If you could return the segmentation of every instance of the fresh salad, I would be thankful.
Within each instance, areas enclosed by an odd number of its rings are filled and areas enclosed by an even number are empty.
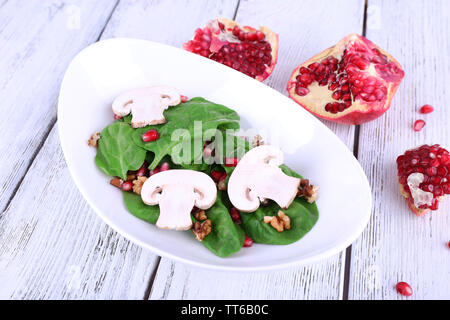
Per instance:
[[[234,110],[199,97],[190,99],[180,94],[176,88],[165,86],[154,86],[127,91],[115,99],[112,105],[115,120],[100,132],[92,135],[88,142],[90,146],[97,147],[95,162],[99,169],[111,177],[110,184],[122,190],[124,205],[131,214],[162,229],[185,231],[193,233],[193,241],[199,241],[214,254],[220,257],[226,257],[254,243],[278,245],[286,245],[297,241],[313,228],[318,219],[318,211],[315,201],[318,188],[285,165],[283,152],[277,147],[265,144],[261,136],[245,138],[238,134],[240,117]]]

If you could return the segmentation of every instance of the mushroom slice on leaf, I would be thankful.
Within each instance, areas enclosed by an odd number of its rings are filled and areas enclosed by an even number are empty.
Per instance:
[[[198,171],[178,169],[174,169],[161,172],[153,175],[145,181],[141,191],[141,197],[144,203],[148,205],[155,205],[159,204],[160,214],[156,224],[157,228],[177,230],[189,230],[192,226],[191,212],[194,206],[202,210],[209,209],[215,202],[217,195],[217,189],[213,180],[206,174]]]
[[[284,161],[284,154],[279,148],[268,145],[262,145],[248,151],[238,163],[229,179],[228,186],[228,193],[231,203],[239,210],[245,212],[253,212],[257,210],[262,200],[266,199],[270,199],[274,201],[282,208],[288,208],[296,196],[300,182],[300,178],[291,177],[282,172],[279,167]]]
[[[133,128],[137,128],[144,127],[148,125],[153,125],[165,123],[165,119],[163,113],[169,106],[174,106],[180,104],[181,100],[181,96],[177,89],[169,86],[153,86],[130,90],[122,94],[115,99],[112,105],[112,109],[115,115],[122,117],[131,113],[132,117],[131,124]]]

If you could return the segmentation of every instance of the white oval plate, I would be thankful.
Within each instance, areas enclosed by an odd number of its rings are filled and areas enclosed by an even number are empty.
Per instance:
[[[219,270],[246,271],[266,270],[308,263],[336,254],[352,243],[361,233],[369,220],[371,209],[371,190],[365,174],[357,161],[340,139],[318,120],[287,97],[265,85],[232,69],[207,59],[180,49],[148,41],[132,39],[110,39],[93,44],[82,51],[74,58],[65,74],[60,91],[58,109],[58,126],[61,143],[68,167],[78,188],[91,206],[105,222],[125,237],[161,256],[198,266]],[[87,146],[87,141],[91,134],[100,130],[113,121],[111,106],[112,100],[125,90],[148,85],[170,85],[179,88],[183,94],[189,97],[199,96],[230,107],[240,115],[242,127],[262,129],[275,142],[285,151],[286,164],[320,187],[320,194],[317,203],[319,210],[319,220],[312,230],[298,242],[284,246],[255,244],[227,258],[217,257],[195,240],[190,232],[181,232],[161,230],[152,225],[133,216],[125,208],[120,190],[110,186],[108,177],[97,168],[94,162],[96,150]]]

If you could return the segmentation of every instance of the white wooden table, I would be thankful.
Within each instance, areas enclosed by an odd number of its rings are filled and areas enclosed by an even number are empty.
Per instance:
[[[442,0],[339,0],[227,0],[157,1],[135,0],[40,0],[0,0],[0,196],[0,299],[334,299],[403,299],[393,288],[398,281],[407,281],[414,289],[413,299],[433,298],[450,299],[450,249],[445,245],[450,239],[450,201],[441,205],[440,212],[418,218],[411,213],[397,191],[395,158],[406,149],[425,143],[438,143],[450,149],[448,82],[450,78],[450,1]],[[73,183],[61,152],[56,125],[56,103],[62,77],[71,59],[86,46],[100,39],[115,37],[131,37],[147,39],[180,47],[183,42],[191,37],[195,28],[218,16],[232,18],[249,25],[266,25],[280,34],[279,62],[266,84],[286,94],[285,85],[293,68],[314,54],[330,46],[349,33],[362,33],[398,58],[407,73],[388,113],[372,122],[356,127],[326,123],[354,152],[365,170],[373,189],[374,205],[370,222],[360,238],[344,252],[314,265],[267,273],[243,274],[205,271],[161,258],[123,238],[104,223],[89,207]],[[410,126],[419,115],[417,109],[426,102],[434,105],[437,111],[424,117],[428,124],[421,133],[415,133]]]

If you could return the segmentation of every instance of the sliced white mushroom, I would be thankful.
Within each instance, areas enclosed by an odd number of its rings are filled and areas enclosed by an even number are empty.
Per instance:
[[[130,90],[122,94],[115,99],[112,105],[112,109],[115,115],[122,117],[132,113],[132,119],[131,124],[133,128],[145,127],[143,126],[165,123],[165,119],[163,113],[168,107],[178,105],[181,101],[181,96],[177,89],[169,86],[154,86]]]
[[[155,205],[159,204],[160,214],[156,224],[157,228],[179,230],[187,230],[192,227],[191,212],[194,206],[202,210],[209,209],[215,202],[217,195],[217,189],[213,180],[206,174],[198,171],[178,169],[174,169],[161,172],[153,175],[145,181],[141,191],[141,197],[144,203],[148,205]]]
[[[279,167],[284,161],[284,154],[280,149],[269,145],[262,145],[248,151],[238,163],[229,180],[227,189],[230,200],[234,207],[241,211],[248,212],[253,212],[257,210],[261,202],[265,199],[270,199],[274,201],[282,208],[288,208],[296,196],[300,182],[300,178],[291,177],[282,172]]]

